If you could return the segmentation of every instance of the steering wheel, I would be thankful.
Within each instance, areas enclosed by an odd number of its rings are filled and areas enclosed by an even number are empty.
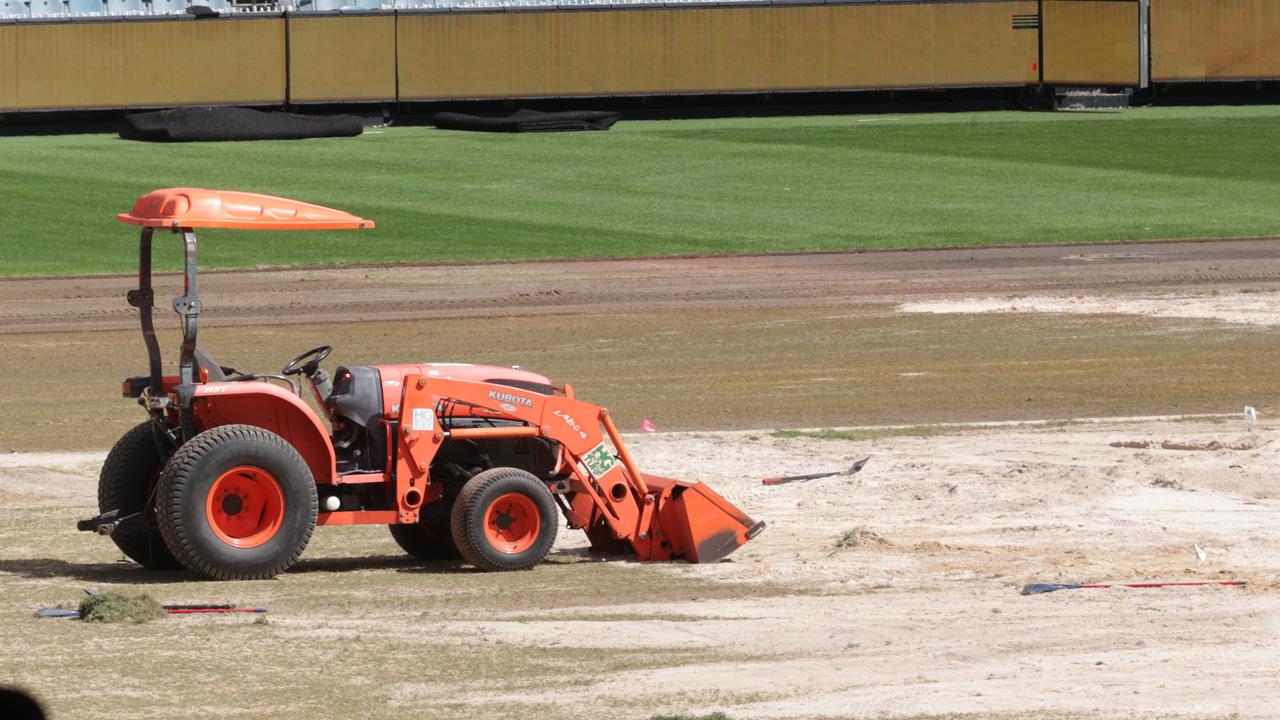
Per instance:
[[[283,375],[305,374],[309,376],[317,370],[320,363],[332,353],[332,346],[324,345],[307,351],[296,357],[284,366],[281,371]]]

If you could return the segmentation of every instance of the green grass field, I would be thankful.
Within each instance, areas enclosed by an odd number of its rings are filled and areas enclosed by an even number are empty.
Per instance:
[[[113,221],[139,194],[160,187],[186,185],[267,192],[334,206],[374,218],[379,227],[371,232],[274,234],[208,230],[202,250],[204,267],[235,267],[838,250],[1270,235],[1280,231],[1280,108],[1144,109],[1093,115],[1006,112],[642,122],[621,122],[612,132],[550,135],[483,135],[418,128],[391,128],[352,139],[165,145],[137,143],[106,135],[0,138],[0,276],[130,272],[135,268],[134,231]],[[164,243],[161,268],[177,268],[177,243]]]

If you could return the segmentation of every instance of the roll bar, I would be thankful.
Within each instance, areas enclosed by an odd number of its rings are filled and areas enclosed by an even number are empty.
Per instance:
[[[195,357],[199,315],[202,308],[197,285],[197,239],[194,228],[203,227],[274,230],[325,230],[374,228],[374,222],[339,210],[274,196],[253,193],[192,188],[169,188],[154,191],[138,198],[131,212],[116,215],[120,222],[141,226],[138,287],[128,292],[127,298],[130,305],[138,308],[142,332],[148,355],[150,390],[144,403],[150,411],[162,411],[172,403],[163,388],[162,358],[153,323],[154,291],[152,284],[153,235],[156,228],[170,229],[174,234],[182,233],[184,245],[184,293],[173,300],[173,308],[180,318],[182,330],[179,365],[179,408],[185,435],[193,431],[190,408],[196,376]]]

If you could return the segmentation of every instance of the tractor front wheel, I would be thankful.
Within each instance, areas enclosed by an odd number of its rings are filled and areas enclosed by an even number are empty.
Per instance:
[[[434,506],[422,510],[418,524],[388,525],[392,537],[405,552],[419,560],[426,561],[455,560],[462,557],[451,535],[449,511],[447,507],[440,512],[433,514]]]
[[[318,508],[317,492],[311,472],[297,451],[278,435],[250,425],[226,425],[201,432],[177,450],[159,477],[157,512],[161,532],[171,552],[184,567],[208,578],[222,580],[267,579],[282,573],[301,556],[315,528]]]
[[[169,550],[156,524],[152,499],[158,476],[170,454],[163,451],[151,422],[147,421],[136,426],[121,437],[109,453],[101,470],[98,489],[99,511],[103,513],[117,509],[119,518],[142,512],[142,522],[117,529],[110,535],[118,548],[127,556],[149,570],[174,570],[182,567]]]
[[[451,520],[452,536],[461,555],[469,563],[483,570],[523,570],[532,568],[545,558],[554,543],[557,532],[558,508],[547,486],[531,473],[516,468],[500,467],[481,472],[469,479],[460,492],[452,510]]]

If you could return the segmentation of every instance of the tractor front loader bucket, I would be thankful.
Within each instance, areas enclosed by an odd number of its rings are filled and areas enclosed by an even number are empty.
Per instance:
[[[657,508],[653,515],[652,527],[648,535],[652,540],[649,557],[640,559],[660,560],[681,556],[691,563],[713,563],[724,558],[751,539],[764,529],[765,523],[754,521],[742,511],[705,485],[644,474],[644,480],[650,491],[657,495]]]
[[[606,523],[612,525],[613,537],[630,545],[639,561],[658,561],[682,558],[692,563],[709,563],[721,560],[761,532],[766,524],[752,519],[731,503],[703,484],[640,473],[607,411],[600,408],[597,412],[604,434],[613,445],[617,455],[603,451],[603,442],[582,462],[596,477],[596,484],[610,490],[594,494],[592,499],[597,507],[594,518],[607,517]],[[594,548],[604,550],[614,545],[595,521],[577,525],[587,528]],[[596,441],[597,435],[583,433],[586,446]],[[596,474],[593,463],[603,472]],[[627,492],[619,480],[631,489]],[[614,467],[613,456],[619,461]]]

